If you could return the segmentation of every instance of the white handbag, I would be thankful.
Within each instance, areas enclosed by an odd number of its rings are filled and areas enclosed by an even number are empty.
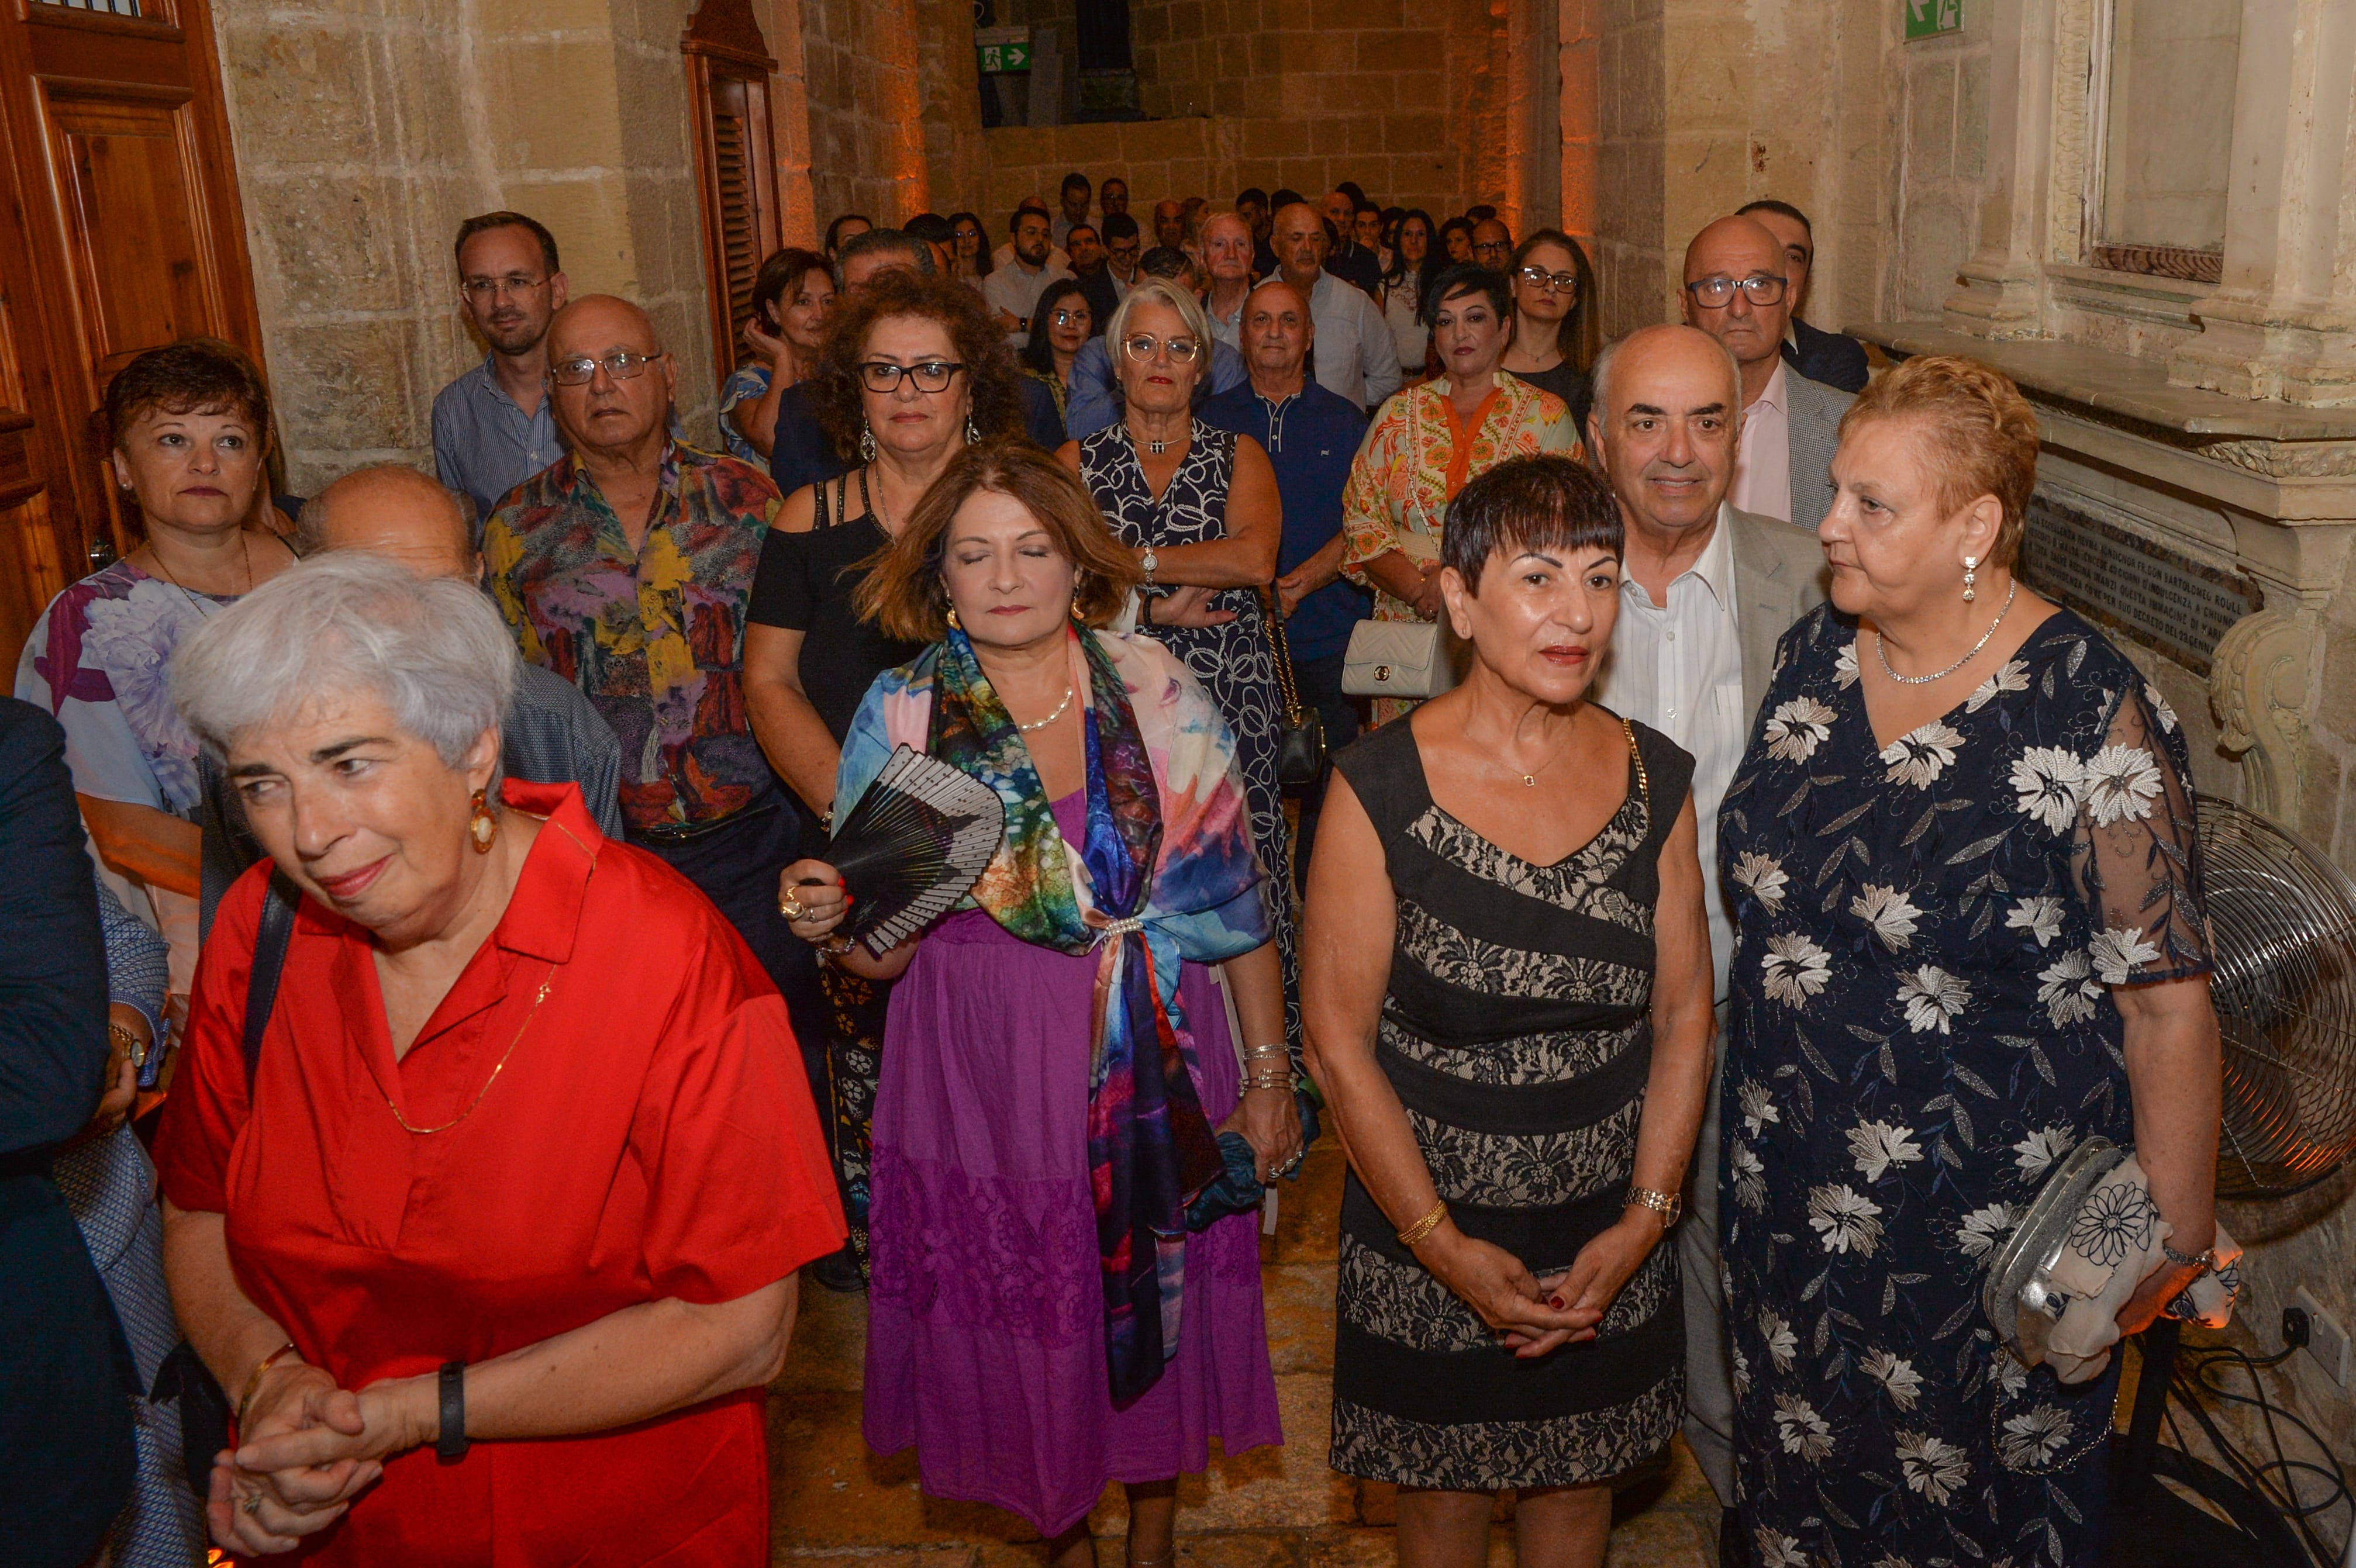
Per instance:
[[[1458,682],[1447,636],[1438,623],[1378,621],[1368,619],[1355,624],[1345,652],[1342,686],[1346,695],[1412,699],[1430,699],[1452,688]]]

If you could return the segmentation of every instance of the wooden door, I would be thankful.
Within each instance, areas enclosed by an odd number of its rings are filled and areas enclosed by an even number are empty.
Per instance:
[[[22,640],[48,598],[102,558],[134,547],[112,485],[97,416],[108,379],[137,353],[195,335],[226,338],[260,358],[260,336],[207,0],[0,0],[0,206],[13,219],[0,235],[0,667],[10,682]]]
[[[714,372],[723,385],[746,355],[740,334],[752,314],[751,297],[762,261],[781,243],[767,84],[776,66],[745,0],[701,0],[684,30],[681,47],[688,68],[690,108],[699,178]]]

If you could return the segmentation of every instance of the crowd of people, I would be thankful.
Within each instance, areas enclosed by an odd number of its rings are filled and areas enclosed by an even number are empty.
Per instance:
[[[2039,451],[2034,413],[2001,373],[1954,357],[1871,368],[1859,344],[1802,321],[1814,240],[1797,208],[1764,200],[1704,226],[1685,253],[1681,319],[1600,342],[1590,258],[1568,233],[1379,206],[1356,188],[1158,201],[1146,240],[1122,180],[1074,175],[993,229],[970,211],[880,227],[855,214],[764,262],[708,452],[680,428],[679,357],[636,303],[570,291],[551,229],[513,211],[470,218],[455,239],[456,294],[487,353],[434,402],[434,474],[373,465],[288,497],[268,386],[235,347],[195,339],[136,357],[107,389],[112,464],[143,542],[50,603],[0,705],[0,849],[26,872],[0,907],[0,1254],[18,1266],[0,1349],[0,1494],[28,1563],[177,1564],[301,1552],[325,1562],[766,1563],[771,1533],[762,1390],[784,1363],[802,1282],[866,1296],[864,1435],[879,1455],[914,1448],[926,1493],[1004,1508],[1040,1532],[1050,1568],[1093,1565],[1088,1511],[1123,1482],[1131,1568],[1172,1562],[1180,1477],[1257,1445],[1327,1440],[1280,1422],[1258,1266],[1258,1196],[1330,1134],[1344,1150],[1330,1463],[1397,1487],[1400,1559],[1422,1568],[1485,1562],[1494,1494],[1510,1489],[1525,1563],[1600,1565],[1613,1492],[1682,1433],[1721,1503],[1727,1563],[2088,1563],[2101,1558],[2116,1369],[2075,1383],[2019,1360],[1976,1304],[1986,1262],[2070,1149],[2097,1135],[2136,1148],[2164,1246],[2116,1318],[2132,1333],[2212,1273],[2219,1058],[2185,738],[2164,698],[2101,632],[2014,576]],[[856,943],[829,837],[902,747],[985,781],[1005,809],[998,849],[955,911],[883,953]],[[1353,645],[1425,635],[1449,677],[1409,690]]]

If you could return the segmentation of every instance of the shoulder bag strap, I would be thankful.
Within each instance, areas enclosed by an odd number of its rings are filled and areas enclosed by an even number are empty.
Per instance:
[[[257,1072],[262,1041],[272,1015],[300,892],[284,872],[273,869],[264,899],[247,995],[241,1045],[250,1104]]]
[[[1290,652],[1288,636],[1277,592],[1271,586],[1257,589],[1271,645],[1275,672],[1287,724],[1297,726],[1301,722],[1302,709]]]

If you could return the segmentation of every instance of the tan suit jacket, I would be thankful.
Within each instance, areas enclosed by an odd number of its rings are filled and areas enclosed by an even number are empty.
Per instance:
[[[1775,670],[1777,645],[1785,630],[1828,597],[1828,568],[1815,531],[1728,507],[1722,512],[1733,556],[1737,628],[1740,650],[1744,698],[1752,731]]]

